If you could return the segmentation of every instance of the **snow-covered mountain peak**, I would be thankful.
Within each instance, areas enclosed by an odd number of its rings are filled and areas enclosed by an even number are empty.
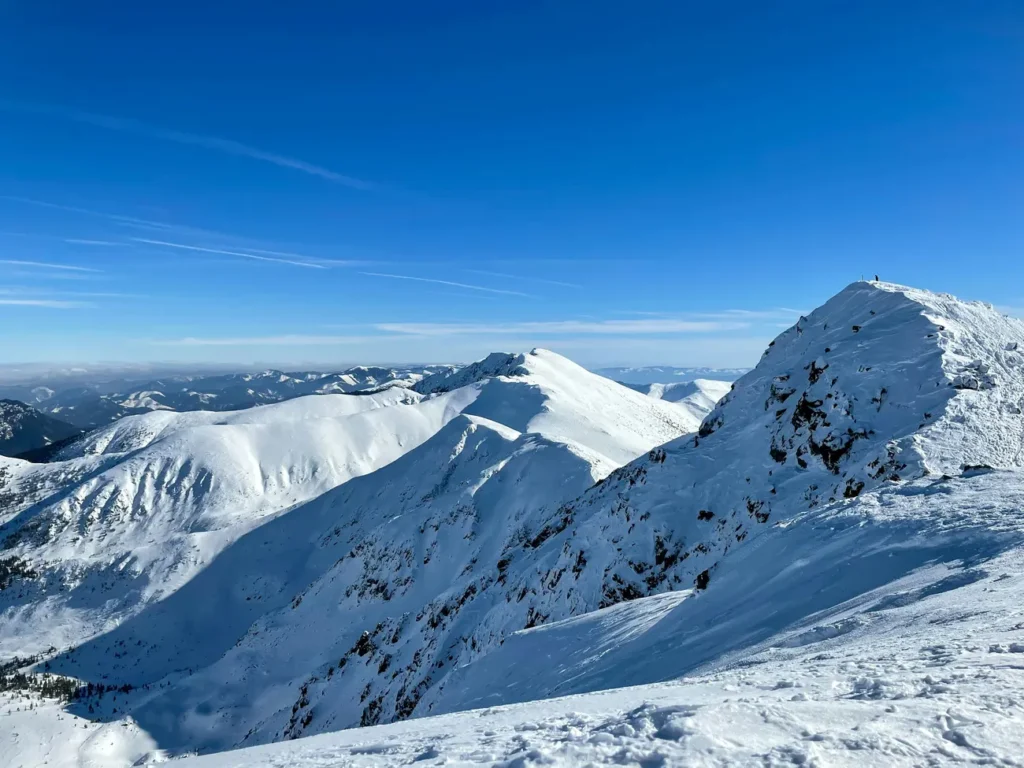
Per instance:
[[[478,392],[474,402],[465,409],[465,413],[490,419],[522,433],[533,433],[553,441],[582,446],[600,453],[610,466],[618,466],[647,451],[650,437],[661,437],[659,443],[696,430],[701,420],[692,413],[643,395],[631,389],[593,373],[560,355],[544,349],[535,349],[525,354],[495,353],[458,371],[429,377],[414,386],[414,390],[435,395],[456,390]]]
[[[773,463],[796,469],[824,468],[834,475],[847,476],[856,469],[876,479],[915,476],[929,472],[954,474],[965,465],[1017,466],[1020,462],[1021,373],[1024,357],[1017,349],[1024,341],[1024,323],[1001,314],[989,305],[893,284],[860,282],[852,284],[778,337],[765,352],[759,365],[741,379],[703,423],[699,437],[714,443],[758,434],[771,436],[768,447]],[[849,495],[864,478],[851,479]]]
[[[453,371],[444,371],[426,377],[412,386],[414,390],[423,394],[436,394],[467,386],[485,379],[503,376],[511,377],[528,375],[529,371],[524,365],[526,358],[524,354],[502,353],[489,354],[485,359]]]
[[[498,352],[492,353],[482,360],[452,371],[443,371],[427,377],[415,384],[412,388],[423,394],[434,394],[449,391],[489,379],[500,378],[515,378],[531,376],[549,379],[568,377],[575,379],[594,377],[592,373],[563,356],[546,349],[534,348],[528,353],[514,353]]]
[[[581,498],[565,506],[542,527],[521,556],[533,562],[518,584],[522,587],[571,571],[581,557],[593,567],[531,600],[531,609],[542,616],[562,616],[569,601],[581,611],[671,589],[706,585],[718,561],[732,549],[778,522],[824,505],[856,497],[870,489],[938,473],[955,474],[980,466],[1019,467],[1024,429],[1021,410],[1024,382],[1018,345],[1024,344],[1024,325],[985,305],[889,284],[855,282],[776,338],[755,369],[741,378],[704,421],[697,435],[679,438],[615,472]],[[530,550],[544,546],[546,558]]]

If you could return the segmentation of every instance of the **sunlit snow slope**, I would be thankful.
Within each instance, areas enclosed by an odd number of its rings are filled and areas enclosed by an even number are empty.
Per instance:
[[[775,341],[761,362],[709,416],[697,437],[682,438],[625,467],[551,516],[542,527],[503,547],[495,581],[470,598],[476,629],[464,637],[471,648],[525,610],[532,625],[455,669],[426,689],[412,714],[486,708],[211,757],[196,766],[445,763],[481,764],[878,765],[1015,764],[1024,748],[1024,709],[1018,699],[1024,680],[1024,523],[1021,467],[1024,326],[986,306],[890,285],[854,284]],[[348,659],[359,668],[373,667],[392,649],[388,640],[375,638],[372,646]],[[304,706],[314,723],[325,701],[314,681]],[[480,600],[497,588],[507,602]]]
[[[310,397],[236,413],[155,413],[127,418],[93,434],[69,450],[67,461],[41,465],[9,463],[0,475],[0,535],[6,555],[28,561],[39,577],[21,581],[0,593],[0,646],[4,653],[31,653],[50,646],[62,647],[110,627],[141,606],[170,594],[200,571],[229,543],[267,518],[350,479],[387,464],[437,431],[456,412],[446,400],[384,408],[398,399],[391,392],[367,397],[335,396]]]
[[[552,353],[537,350],[527,355],[500,357],[516,361],[514,376],[501,369],[477,367],[451,387],[439,387],[420,404],[403,407],[446,413],[447,425],[391,465],[352,481],[263,525],[233,543],[177,593],[56,662],[59,670],[81,677],[128,681],[136,687],[175,677],[172,688],[135,709],[135,718],[165,745],[181,750],[193,744],[210,749],[361,722],[368,717],[366,689],[376,689],[378,719],[406,715],[435,676],[452,667],[461,653],[480,653],[482,646],[462,650],[460,634],[472,619],[445,620],[455,606],[480,590],[510,537],[517,537],[630,457],[696,425],[669,404],[653,400],[591,373]],[[364,632],[393,639],[389,662],[378,661],[369,677],[355,665],[319,677],[353,649]],[[315,724],[294,706],[302,688],[312,686],[325,701]]]
[[[426,378],[414,387],[423,403],[387,406],[382,413],[438,407],[443,424],[388,464],[273,516],[227,545],[181,589],[51,662],[54,669],[84,679],[134,686],[115,701],[79,701],[72,712],[100,723],[130,721],[111,742],[128,762],[193,751],[211,752],[358,726],[407,721],[206,758],[206,765],[323,765],[602,763],[725,765],[1014,763],[1021,753],[1024,711],[1015,692],[1024,687],[1024,584],[1021,461],[1024,444],[1024,325],[985,305],[888,284],[854,283],[779,337],[691,435],[680,437],[679,407],[603,380],[548,352],[493,356],[461,371]],[[52,734],[53,722],[42,716],[18,726]],[[5,470],[31,492],[20,465]],[[76,462],[107,462],[102,448]]]

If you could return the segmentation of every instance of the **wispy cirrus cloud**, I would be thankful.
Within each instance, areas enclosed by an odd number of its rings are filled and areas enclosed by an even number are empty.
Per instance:
[[[0,101],[0,109],[9,112],[50,116],[120,132],[130,133],[181,144],[199,147],[231,155],[248,158],[322,178],[328,181],[359,190],[367,190],[375,187],[371,183],[303,160],[257,148],[234,140],[173,130],[152,125],[133,119],[90,113],[55,105],[35,104],[6,101]]]
[[[803,310],[781,307],[758,310],[736,309],[728,309],[713,311],[687,312],[624,310],[613,310],[611,314],[634,316],[663,318],[740,320],[749,322],[779,320],[790,320],[794,321],[801,316],[809,313]]]
[[[105,246],[123,246],[127,243],[102,240],[58,236],[49,234],[26,232],[0,231],[0,236],[8,237],[50,241],[76,245]],[[22,199],[4,196],[0,196],[0,199],[15,200],[19,201]]]
[[[170,236],[232,242],[229,246],[216,248],[162,239],[130,237],[125,241],[86,240],[82,239],[71,240],[60,238],[66,242],[92,245],[129,246],[143,244],[240,257],[254,260],[284,263],[302,267],[323,269],[335,266],[352,266],[370,263],[363,261],[348,261],[327,259],[299,254],[252,247],[248,244],[250,240],[221,232],[184,225],[149,220],[121,214],[111,213],[17,196],[0,195],[0,199],[29,205],[105,219],[117,224],[160,233],[165,237]]]
[[[496,324],[450,323],[380,323],[373,326],[380,331],[424,336],[489,335],[521,334],[526,336],[559,334],[564,335],[635,335],[707,333],[740,330],[750,327],[750,323],[734,321],[691,321],[668,319],[629,320],[524,322]]]
[[[403,280],[437,284],[495,294],[532,298],[531,294],[511,290],[491,288],[484,286],[439,279],[388,273],[371,272],[366,271],[358,273],[363,275],[382,278]]]
[[[326,269],[332,263],[339,266],[346,265],[346,262],[328,262],[324,260],[312,260],[297,254],[281,254],[277,256],[261,255],[265,253],[275,253],[266,251],[254,253],[232,250],[203,247],[180,243],[143,238],[130,238],[133,242],[163,247],[206,253],[233,256],[255,260],[288,264],[307,268]],[[283,258],[287,255],[291,258]]]
[[[463,272],[480,275],[535,283],[577,289],[581,289],[585,286],[573,283],[530,276],[524,276],[492,271],[473,269],[464,269]]]
[[[0,264],[4,264],[16,266],[29,267],[77,272],[98,273],[102,271],[94,268],[48,262],[42,262],[30,260],[6,259],[0,259]]]
[[[102,240],[83,239],[75,238],[66,238],[62,241],[68,244],[90,246],[113,247],[123,247],[127,245],[127,243]]]
[[[189,337],[167,340],[151,340],[151,344],[163,346],[326,346],[361,344],[381,341],[381,336],[349,336],[286,334],[279,335],[244,337]]]
[[[740,317],[750,319],[776,319],[784,317],[798,317],[807,314],[808,311],[784,307],[777,307],[761,310],[733,309],[728,309],[717,312],[710,312],[700,313],[705,316]]]
[[[24,286],[15,286],[13,287],[0,287],[0,296],[10,296],[34,299],[56,297],[115,298],[145,298],[140,294],[117,292],[77,291],[55,290]]]
[[[48,282],[56,281],[69,282],[91,282],[104,279],[103,273],[87,273],[47,270],[38,270],[17,268],[10,272],[3,272],[4,276],[36,281],[41,280]]]
[[[45,308],[64,309],[85,308],[95,306],[90,302],[35,298],[8,298],[0,297],[0,306],[40,307]]]
[[[0,195],[0,200],[8,201],[32,206],[73,213],[104,219],[120,224],[131,224],[166,230],[174,230],[191,231],[205,235],[221,235],[214,232],[140,218],[127,215],[106,212],[30,198],[13,195]]]

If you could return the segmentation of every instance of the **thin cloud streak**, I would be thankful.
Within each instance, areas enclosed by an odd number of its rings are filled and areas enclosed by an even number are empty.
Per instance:
[[[484,292],[496,294],[518,296],[528,298],[533,298],[530,294],[514,291],[490,288],[488,287],[451,281],[431,278],[427,278],[387,273],[369,272],[360,272],[359,274],[369,276],[422,282],[438,284]]]
[[[798,317],[809,313],[800,310],[781,307],[771,309],[763,310],[727,309],[719,313],[704,313],[703,316],[737,316],[754,319],[776,319],[789,316]]]
[[[749,321],[764,320],[780,320],[792,318],[792,323],[799,317],[810,313],[805,311],[789,308],[780,307],[764,310],[728,309],[716,311],[690,312],[670,312],[623,310],[612,310],[612,314],[662,318],[667,319],[703,319],[712,320],[716,319]]]
[[[86,282],[105,279],[97,275],[86,273],[80,273],[48,270],[38,271],[15,270],[9,273],[3,273],[6,275],[31,280],[44,280],[48,283],[55,280],[65,281]]]
[[[47,298],[53,296],[66,296],[95,298],[100,297],[145,298],[143,295],[118,292],[88,292],[55,290],[34,288],[25,286],[0,287],[0,296],[18,296],[32,298]]]
[[[370,343],[397,337],[362,336],[303,335],[299,334],[256,337],[212,338],[189,337],[171,340],[152,340],[151,344],[165,346],[291,346],[295,345],[310,346],[323,346]]]
[[[704,333],[739,330],[748,328],[750,324],[743,322],[660,320],[634,320],[580,321],[565,321],[512,323],[495,325],[488,324],[432,323],[389,323],[375,324],[375,328],[382,331],[422,336],[521,334],[570,334],[593,335],[660,334]]]
[[[178,243],[142,238],[131,238],[134,242],[164,247],[214,254],[235,256],[245,258],[262,261],[281,263],[308,268],[321,269],[327,268],[324,264],[298,260],[259,255],[245,252],[201,247]]]
[[[5,306],[17,306],[38,307],[62,309],[82,308],[94,306],[93,304],[86,302],[70,301],[46,299],[12,299],[0,298],[0,305]]]
[[[101,270],[79,266],[24,260],[0,259],[0,264],[5,264],[19,266],[23,266],[79,272],[99,273]]]
[[[228,255],[239,255],[252,259],[259,259],[258,254],[287,257],[304,261],[302,266],[317,266],[324,268],[331,266],[353,266],[370,263],[365,261],[346,261],[326,259],[276,251],[252,248],[244,244],[249,239],[230,234],[186,225],[173,224],[138,218],[126,215],[110,213],[18,196],[0,195],[0,199],[35,206],[101,218],[122,226],[163,233],[170,235],[221,240],[243,243],[242,245],[231,247],[244,248],[244,253],[232,252]],[[144,239],[128,238],[137,242],[148,242]],[[183,244],[174,244],[170,247],[190,247]],[[131,243],[127,242],[122,245],[131,247]],[[168,241],[155,241],[163,244]],[[114,241],[113,245],[123,244]],[[269,261],[274,259],[262,259]]]
[[[585,287],[578,284],[540,278],[521,276],[504,273],[473,269],[464,269],[463,272],[506,279],[520,280],[530,282],[577,289],[582,289]]]
[[[71,238],[46,234],[22,232],[0,231],[0,236],[44,240],[69,244],[104,246],[122,246],[127,245],[124,243],[101,240],[78,238]],[[21,198],[13,198],[5,196],[0,196],[0,199],[15,200],[21,202]]]
[[[10,112],[47,115],[117,131],[142,135],[185,145],[196,146],[236,156],[246,157],[281,167],[295,170],[355,189],[364,190],[372,189],[374,184],[295,158],[267,151],[232,140],[166,129],[144,123],[138,120],[83,112],[58,106],[0,101],[0,109]]]
[[[192,231],[200,234],[222,236],[221,234],[208,231],[164,223],[120,214],[115,214],[78,207],[18,196],[6,195],[0,195],[0,200],[4,200],[56,210],[69,212],[106,219],[117,223],[180,231]]]
[[[255,248],[245,248],[247,252],[255,254],[301,259],[313,264],[323,265],[327,267],[335,266],[342,267],[365,266],[373,264],[376,262],[363,260],[333,259],[308,256],[300,254]]]

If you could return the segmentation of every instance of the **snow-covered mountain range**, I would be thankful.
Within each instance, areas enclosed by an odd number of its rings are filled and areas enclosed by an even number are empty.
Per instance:
[[[707,379],[695,379],[687,382],[636,384],[624,383],[628,387],[654,398],[676,403],[678,407],[686,410],[700,420],[707,416],[719,401],[728,394],[732,387],[731,382]]]
[[[52,644],[62,647],[96,634],[190,583],[214,561],[235,540],[288,509],[288,532],[302,531],[297,521],[309,512],[300,505],[354,477],[374,471],[430,440],[430,447],[409,460],[414,467],[423,452],[431,466],[407,470],[411,479],[434,486],[442,483],[446,470],[437,468],[436,444],[442,443],[445,460],[458,454],[460,442],[479,427],[501,438],[502,450],[495,472],[523,445],[529,456],[546,440],[575,474],[556,479],[569,485],[571,496],[651,446],[696,428],[697,422],[680,411],[590,373],[553,354],[539,351],[527,356],[505,356],[522,361],[517,377],[482,376],[444,394],[427,398],[407,388],[391,388],[372,395],[320,395],[238,412],[152,413],[124,418],[67,447],[56,462],[41,466],[8,459],[0,468],[1,540],[7,556],[29,564],[35,575],[0,594],[0,650],[10,655],[28,655]],[[275,596],[246,594],[243,632]],[[274,592],[287,604],[302,585],[285,574]],[[296,568],[308,553],[301,543],[296,553],[280,551],[280,563]],[[230,577],[251,581],[251,574],[232,573]]]
[[[691,382],[698,379],[705,379],[732,382],[739,378],[750,370],[749,368],[728,368],[649,366],[639,367],[607,367],[594,369],[594,372],[611,379],[629,384],[666,384]]]
[[[406,367],[355,366],[338,372],[268,370],[250,373],[196,374],[170,373],[156,379],[83,379],[71,378],[0,385],[0,395],[20,400],[51,416],[84,429],[93,429],[129,415],[136,415],[158,410],[180,412],[203,410],[228,411],[274,403],[311,394],[345,394],[355,392],[371,392],[391,386],[409,387],[424,377],[439,372],[452,370],[453,366],[435,365]]]
[[[550,351],[502,355],[372,395],[305,398],[236,413],[150,414],[121,420],[66,449],[55,464],[0,464],[1,579],[0,648],[4,658],[44,653],[34,667],[94,684],[66,707],[12,714],[23,740],[2,745],[21,760],[120,760],[131,765],[329,733],[317,739],[211,756],[196,765],[291,765],[587,762],[726,765],[1011,763],[1024,747],[1020,653],[1024,653],[1024,523],[1021,513],[1024,430],[1024,326],[986,305],[888,284],[856,282],[779,336],[729,393],[707,384],[636,391],[585,371]],[[702,422],[679,402],[724,394]]]
[[[12,400],[0,400],[0,456],[15,456],[65,441],[81,433],[80,429],[43,413],[21,402]]]

